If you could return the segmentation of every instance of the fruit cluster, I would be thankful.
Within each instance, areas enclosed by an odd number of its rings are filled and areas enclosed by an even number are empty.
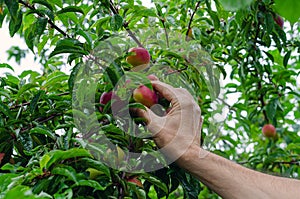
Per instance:
[[[150,88],[143,84],[142,84],[133,90],[133,92],[132,97],[134,101],[140,103],[149,108],[158,103],[158,96],[155,91],[151,88]],[[133,48],[129,49],[129,52],[126,61],[134,67],[139,69],[137,70],[141,70],[149,66],[150,62],[150,56],[149,52],[145,49],[140,47],[135,47],[137,48]],[[104,108],[106,104],[111,103],[111,106],[118,106],[122,104],[120,97],[117,96],[115,92],[111,91],[107,92],[103,92],[101,96],[99,102],[101,106],[99,107],[100,112],[104,112]],[[154,75],[149,75],[147,76],[150,81],[158,80],[158,78]],[[130,82],[130,80],[125,81],[125,85]]]

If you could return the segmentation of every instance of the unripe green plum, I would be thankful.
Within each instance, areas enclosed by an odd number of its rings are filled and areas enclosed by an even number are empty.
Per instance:
[[[265,137],[272,138],[276,136],[276,128],[271,124],[265,124],[262,129],[262,132]]]
[[[155,92],[156,91],[151,90],[151,89],[144,85],[141,85],[133,91],[133,98],[135,101],[140,103],[148,107],[149,108],[154,105],[158,103],[158,98]]]
[[[130,64],[135,67],[142,65],[148,65],[150,62],[150,56],[149,52],[145,49],[141,47],[137,47],[129,49],[129,53],[133,54],[131,55],[129,55],[126,59],[126,61]]]

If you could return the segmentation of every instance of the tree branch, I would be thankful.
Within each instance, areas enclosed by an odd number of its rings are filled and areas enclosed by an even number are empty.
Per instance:
[[[55,113],[53,114],[48,117],[43,117],[37,118],[36,122],[37,122],[41,124],[51,120],[55,118],[56,117],[64,115],[61,113]],[[29,125],[29,127],[25,128],[24,128],[19,132],[22,133],[23,133],[33,128],[35,125],[31,125],[33,124]]]
[[[267,113],[265,109],[264,108],[266,105],[264,99],[264,95],[265,94],[261,93],[258,98],[259,102],[260,100],[262,110],[263,112],[263,114],[267,123],[271,122],[270,121],[267,115]],[[262,23],[258,22],[256,31],[255,36],[253,42],[253,48],[256,49],[257,49],[257,46],[256,46],[260,30],[260,26],[261,24]],[[259,92],[262,88],[262,82],[263,81],[258,81],[257,88]],[[255,69],[256,76],[260,78],[260,80],[262,80],[262,74],[259,74],[258,70],[254,67]],[[255,60],[255,57],[253,57],[253,60]]]
[[[139,45],[137,46],[144,48],[144,47],[138,39],[134,34],[129,28],[128,26],[128,22],[125,21],[123,24],[123,26],[128,33],[131,38]],[[117,10],[112,2],[113,1],[110,1],[110,5],[109,6],[111,7],[109,7],[113,14],[115,15],[119,14],[118,10]]]
[[[53,22],[48,18],[47,17],[48,21],[47,20],[48,24],[50,24],[52,28],[53,28],[63,35],[65,37],[70,38],[70,36],[60,28],[53,23],[55,22]],[[29,3],[22,1],[24,0],[19,0],[19,3],[23,5],[31,10],[34,10],[35,12],[36,8],[32,5],[29,4]],[[38,13],[36,14],[40,17],[44,17],[46,16],[40,13]]]
[[[164,28],[164,30],[166,37],[167,46],[169,49],[169,38],[167,30],[165,24],[165,20],[164,19],[160,19],[160,21],[161,21]]]
[[[267,113],[265,109],[264,108],[266,104],[265,103],[263,94],[261,93],[259,96],[259,101],[261,102],[261,106],[263,113],[264,116],[266,121],[267,121],[268,124],[270,122],[268,116],[267,118]],[[257,87],[258,87],[258,91],[260,91],[262,88],[261,80],[260,82],[259,80]],[[259,77],[261,76],[257,73],[257,74]]]
[[[25,106],[31,105],[30,104],[30,102],[25,102],[21,104],[17,104],[15,105],[10,107],[10,111],[11,110]],[[57,96],[61,96],[68,95],[71,93],[69,92],[65,92],[63,93],[57,94]]]
[[[201,1],[198,1],[198,2],[191,16],[188,26],[188,31],[186,33],[186,40],[188,40],[188,35],[189,31],[191,28],[191,27],[195,13],[196,13],[200,5]]]

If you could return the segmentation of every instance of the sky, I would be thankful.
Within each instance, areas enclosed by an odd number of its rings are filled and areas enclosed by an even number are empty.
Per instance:
[[[13,46],[18,46],[22,49],[28,49],[28,48],[23,39],[20,38],[18,34],[17,34],[12,38],[10,37],[8,28],[8,24],[4,23],[3,24],[2,28],[0,28],[0,44],[1,42],[0,51],[0,63],[6,63],[10,65],[14,68],[15,72],[16,76],[17,75],[21,74],[22,71],[27,70],[33,70],[41,72],[41,67],[38,62],[35,62],[33,53],[30,51],[28,51],[26,58],[22,60],[20,65],[14,61],[14,58],[9,61],[6,59],[8,59],[8,55],[6,51],[10,49]],[[9,70],[0,68],[0,76],[1,76],[6,72],[12,72]]]

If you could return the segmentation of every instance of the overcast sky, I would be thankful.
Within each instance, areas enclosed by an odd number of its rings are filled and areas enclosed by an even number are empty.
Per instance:
[[[4,23],[0,31],[1,44],[0,49],[0,63],[7,63],[13,67],[15,71],[15,74],[19,75],[22,71],[27,70],[32,70],[41,71],[39,63],[35,62],[34,61],[34,56],[32,52],[28,51],[26,58],[22,60],[20,65],[15,62],[13,58],[9,61],[7,61],[8,55],[6,51],[11,47],[14,46],[18,46],[22,49],[28,49],[28,48],[23,39],[20,38],[17,33],[13,38],[10,37],[8,28],[8,24]],[[4,72],[12,72],[9,70],[7,70],[0,68],[0,75],[3,75]]]

